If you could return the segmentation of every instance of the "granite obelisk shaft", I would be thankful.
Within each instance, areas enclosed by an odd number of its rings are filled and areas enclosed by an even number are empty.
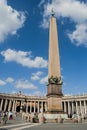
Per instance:
[[[56,18],[55,17],[51,17],[50,20],[50,28],[49,32],[50,30],[49,35],[49,64],[48,68],[49,72],[48,73],[48,77],[52,77],[50,76],[56,77],[60,77],[60,62],[59,53],[58,40],[57,27],[56,22]]]

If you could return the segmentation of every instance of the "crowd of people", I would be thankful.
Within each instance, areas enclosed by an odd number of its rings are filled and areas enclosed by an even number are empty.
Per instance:
[[[14,113],[10,111],[9,112],[5,111],[6,112],[0,111],[0,123],[2,124],[6,124],[7,120],[12,120],[14,117]]]
[[[30,113],[22,112],[21,114],[21,118],[24,120],[29,122],[36,123],[40,122],[42,119],[42,117],[40,113]],[[0,124],[6,124],[7,122],[7,120],[12,120],[18,115],[16,114],[18,113],[14,112],[8,111],[10,112],[4,111],[6,112],[0,111]],[[86,115],[83,117],[80,112],[79,116],[75,111],[73,114],[68,115],[67,119],[77,123],[80,122],[81,124],[82,120],[83,120],[87,119],[87,116]],[[63,119],[60,115],[60,119],[58,116],[58,122],[63,123],[65,119]]]
[[[84,115],[80,114],[82,113],[77,114],[75,111],[73,114],[68,115],[68,117],[70,120],[74,120],[73,121],[78,123],[79,122],[83,122],[81,121],[87,119],[87,115],[86,114]]]
[[[23,112],[22,115],[22,119],[23,119],[30,122],[37,123],[39,122],[38,113],[27,113]]]

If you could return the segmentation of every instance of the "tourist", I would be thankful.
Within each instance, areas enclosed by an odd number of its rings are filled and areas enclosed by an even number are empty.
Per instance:
[[[3,119],[5,125],[7,121],[7,112],[4,112],[4,118]]]
[[[78,124],[78,117],[75,111],[73,115],[72,114],[72,118],[76,124],[77,122]]]
[[[82,119],[81,112],[78,116],[78,122],[82,123]]]

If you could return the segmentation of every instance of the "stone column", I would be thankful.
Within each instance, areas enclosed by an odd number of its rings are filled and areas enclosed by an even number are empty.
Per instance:
[[[47,102],[45,102],[45,113],[47,110]]]
[[[78,108],[77,101],[76,102],[76,113],[79,114],[78,112]]]
[[[7,103],[7,98],[5,101],[4,111],[6,111]]]
[[[14,110],[16,113],[16,111],[17,99],[15,102],[15,106]]]
[[[22,107],[23,101],[20,101],[19,105],[20,103],[20,113],[22,113]]]
[[[67,112],[66,109],[66,102],[64,100],[64,112],[66,113]]]
[[[23,101],[20,101],[20,107],[22,107],[22,105]]]
[[[72,115],[74,113],[74,109],[73,102],[72,100]]]
[[[79,105],[78,106],[78,114],[82,113],[80,111],[80,101],[78,101]]]
[[[68,100],[68,114],[70,114],[70,102]]]
[[[12,110],[11,109],[11,101],[10,99],[9,104],[8,111]]]
[[[82,115],[82,105],[80,100],[80,112]]]
[[[41,108],[40,112],[43,113],[43,102],[41,102]]]
[[[38,103],[38,114],[40,111],[39,104],[39,100]]]
[[[16,110],[15,109],[15,99],[13,102],[12,111]]]
[[[87,110],[86,109],[86,101],[84,99],[84,105],[85,113],[85,115]]]
[[[34,100],[34,114],[35,112],[36,107],[35,109],[36,106],[36,102]]]
[[[26,104],[26,114],[28,111],[28,101]]]
[[[2,110],[3,102],[3,98],[1,101],[0,110],[1,112]]]
[[[30,113],[32,112],[32,108],[31,110],[32,106],[32,101],[30,101]]]

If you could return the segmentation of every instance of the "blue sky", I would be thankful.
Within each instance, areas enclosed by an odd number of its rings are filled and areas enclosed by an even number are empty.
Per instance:
[[[17,93],[20,91],[25,94],[32,95],[45,95],[47,92],[47,85],[46,87],[47,82],[48,68],[47,66],[48,62],[48,55],[49,33],[49,25],[50,13],[52,8],[54,9],[56,18],[57,18],[58,34],[60,53],[61,72],[63,83],[62,89],[64,94],[80,94],[87,93],[87,12],[87,1],[85,0],[48,0],[0,0],[0,57],[0,93]]]

